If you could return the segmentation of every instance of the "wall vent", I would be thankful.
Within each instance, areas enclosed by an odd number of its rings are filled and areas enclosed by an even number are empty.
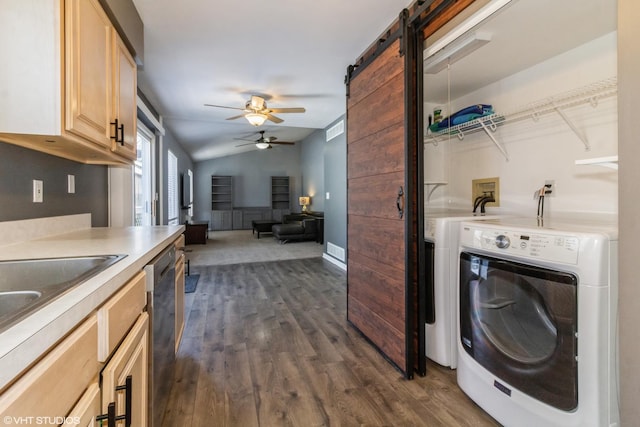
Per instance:
[[[338,246],[329,242],[327,242],[327,253],[332,256],[344,262],[345,260],[345,252],[344,248]]]
[[[326,140],[327,142],[340,135],[344,133],[344,120],[342,120],[338,122],[333,126],[326,131]]]

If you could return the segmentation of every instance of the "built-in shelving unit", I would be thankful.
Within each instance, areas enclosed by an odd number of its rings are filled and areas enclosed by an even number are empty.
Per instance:
[[[212,210],[233,210],[233,177],[229,176],[211,176],[211,190]]]
[[[290,210],[290,178],[287,176],[271,176],[271,197],[272,209],[277,209]]]
[[[211,207],[212,213],[211,224],[212,230],[228,230],[232,229],[233,195],[233,176],[214,176],[211,177]]]
[[[563,111],[568,108],[589,103],[595,108],[601,99],[617,95],[617,77],[612,77],[577,89],[543,99],[526,105],[509,112],[484,116],[467,122],[446,128],[441,131],[427,134],[424,142],[436,144],[453,134],[463,141],[466,134],[483,130],[507,160],[510,159],[504,147],[496,138],[493,133],[497,130],[498,126],[525,119],[532,119],[536,121],[543,115],[556,112],[567,124],[583,143],[586,150],[590,149],[589,141],[566,115]]]

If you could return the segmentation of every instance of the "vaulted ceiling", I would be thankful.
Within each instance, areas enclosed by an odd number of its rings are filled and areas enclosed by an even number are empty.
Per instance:
[[[344,78],[347,67],[375,41],[411,1],[407,0],[321,0],[244,0],[133,0],[144,23],[145,52],[143,66],[139,73],[139,87],[163,117],[165,125],[185,150],[197,161],[257,149],[252,145],[236,146],[244,143],[234,138],[258,139],[257,131],[266,130],[265,136],[273,136],[285,141],[300,141],[315,130],[324,128],[346,111]],[[243,118],[226,120],[243,112],[237,110],[207,107],[204,103],[243,108],[252,95],[265,97],[269,108],[305,107],[306,113],[274,114],[284,120],[280,125],[268,121],[258,129]]]

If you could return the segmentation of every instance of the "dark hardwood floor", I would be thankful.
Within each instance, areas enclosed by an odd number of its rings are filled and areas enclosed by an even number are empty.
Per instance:
[[[455,372],[432,364],[428,366],[428,375],[407,382],[346,320],[346,273],[320,258],[191,268],[201,275],[195,293],[187,294],[187,323],[179,353],[176,373],[163,427],[260,426],[494,426],[498,424],[469,399],[456,385]]]

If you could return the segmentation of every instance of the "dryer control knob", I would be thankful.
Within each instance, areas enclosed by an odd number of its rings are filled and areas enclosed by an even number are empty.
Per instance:
[[[505,249],[509,247],[510,243],[510,239],[507,236],[503,235],[498,235],[495,240],[495,243],[497,247],[501,249]]]

